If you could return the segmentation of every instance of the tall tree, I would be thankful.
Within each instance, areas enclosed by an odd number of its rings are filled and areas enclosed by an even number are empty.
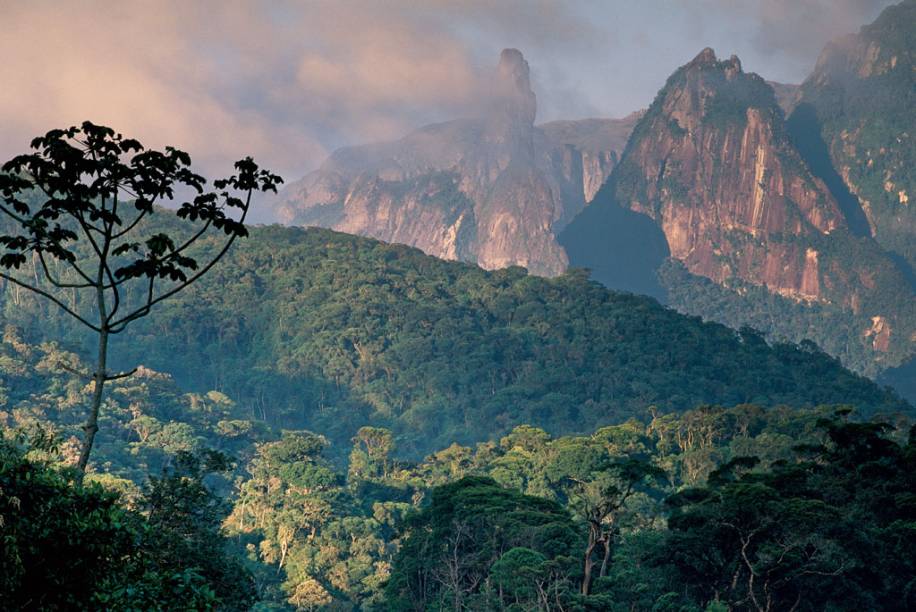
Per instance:
[[[164,151],[146,150],[138,141],[87,121],[80,126],[53,130],[31,142],[34,153],[17,156],[3,165],[0,177],[0,213],[14,229],[1,237],[0,278],[50,301],[97,335],[97,355],[94,372],[73,371],[93,383],[94,389],[78,462],[78,479],[85,473],[96,434],[105,383],[132,374],[108,371],[109,337],[125,330],[130,323],[148,315],[155,306],[191,285],[222,259],[237,238],[247,236],[245,221],[254,191],[274,191],[283,179],[261,168],[249,157],[235,163],[236,175],[213,182],[214,191],[206,190],[207,179],[191,171],[190,155],[169,146]],[[176,225],[172,233],[157,232],[143,237],[144,219],[155,212],[157,204],[175,199],[176,191],[196,194],[178,206],[175,215],[186,223]],[[226,237],[205,262],[200,262],[188,252],[210,234],[222,231]],[[85,307],[74,295],[87,292],[92,307]]]

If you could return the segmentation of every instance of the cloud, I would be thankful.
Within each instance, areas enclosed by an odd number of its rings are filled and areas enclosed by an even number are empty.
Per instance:
[[[0,81],[3,85],[0,103],[2,153],[7,156],[22,150],[31,137],[53,127],[75,124],[86,118],[109,125],[157,147],[170,143],[200,155],[207,166],[227,166],[245,152],[278,162],[277,150],[286,149],[302,155],[321,155],[323,146],[305,133],[291,137],[269,117],[255,108],[247,108],[225,95],[231,88],[228,69],[214,43],[223,42],[214,36],[200,36],[205,17],[201,11],[160,10],[156,3],[38,3],[4,6],[4,35],[0,37]]]
[[[549,31],[552,23],[565,28],[555,9],[517,2],[498,3],[470,2],[459,6],[446,2],[415,3],[283,2],[259,3],[210,1],[191,4],[180,0],[64,3],[41,1],[4,5],[4,34],[0,39],[0,83],[0,152],[5,158],[22,150],[31,137],[48,129],[92,118],[158,147],[168,143],[189,150],[211,172],[248,153],[281,170],[298,174],[318,163],[330,149],[348,143],[396,137],[420,123],[466,114],[486,92],[486,75],[496,60],[498,48],[483,62],[469,39],[484,31],[494,38],[511,28],[526,32],[528,42]]]
[[[592,115],[620,116],[648,103],[669,73],[709,43],[726,53],[739,52],[749,67],[774,77],[803,75],[826,39],[870,21],[885,2],[877,0],[699,0],[694,4],[652,0],[640,3],[585,0],[565,4],[544,0],[435,0],[342,1],[142,0],[61,2],[0,0],[4,31],[0,43],[0,158],[23,152],[32,136],[86,119],[105,123],[152,146],[171,144],[188,150],[208,174],[223,174],[235,158],[248,154],[292,179],[317,166],[330,151],[342,145],[396,137],[419,125],[474,113],[488,93],[489,76],[503,47],[521,48],[530,62],[541,120]]]
[[[751,21],[751,41],[755,49],[761,53],[789,63],[797,70],[808,70],[813,66],[814,60],[827,42],[837,36],[858,31],[861,26],[874,20],[883,8],[892,3],[888,0],[713,0],[715,9],[735,18],[748,17]]]

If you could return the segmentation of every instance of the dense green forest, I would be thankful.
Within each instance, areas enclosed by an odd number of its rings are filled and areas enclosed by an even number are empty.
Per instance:
[[[3,335],[0,344],[0,520],[3,526],[0,593],[13,609],[587,610],[876,609],[913,604],[913,567],[907,556],[915,523],[912,407],[892,392],[848,371],[812,344],[770,344],[750,328],[737,331],[668,310],[650,298],[608,291],[577,270],[555,279],[534,278],[519,268],[493,272],[426,256],[413,249],[327,231],[261,227],[206,278],[112,343],[117,367],[144,366],[109,383],[90,471],[82,481],[73,467],[92,385],[81,378],[88,339],[55,310],[8,285],[3,288]],[[156,227],[175,232],[170,216],[157,214]],[[69,305],[77,313],[92,308],[74,296]]]
[[[913,359],[912,347],[899,344],[889,345],[887,352],[877,355],[870,345],[875,337],[860,332],[871,328],[873,321],[863,313],[855,313],[841,306],[830,303],[800,303],[752,284],[733,280],[728,287],[723,287],[706,278],[690,274],[680,262],[669,259],[658,269],[658,277],[666,292],[666,304],[680,312],[720,322],[736,329],[745,326],[766,331],[766,338],[771,341],[790,342],[806,339],[812,341],[829,354],[836,357],[851,370],[875,377],[893,370],[887,365]],[[894,387],[911,402],[916,400],[916,395],[906,394],[906,384],[899,384]],[[899,299],[904,300],[908,287],[901,287]],[[905,311],[901,316],[907,320],[911,315]]]
[[[0,514],[7,529],[4,588],[15,608],[28,608],[36,589],[45,608],[121,608],[141,601],[144,608],[247,609],[256,601],[259,609],[701,610],[766,608],[750,601],[770,597],[773,608],[822,609],[824,600],[841,610],[888,608],[895,597],[913,597],[912,566],[900,563],[912,541],[914,455],[910,416],[889,414],[887,427],[857,420],[850,407],[704,406],[678,414],[647,408],[644,420],[619,421],[580,436],[556,436],[527,424],[477,445],[446,444],[418,461],[390,429],[363,425],[343,443],[309,430],[277,430],[219,391],[186,392],[168,375],[145,368],[111,386],[92,469],[82,488],[69,481],[89,389],[66,369],[79,367],[79,359],[54,342],[30,345],[9,325],[0,344],[0,419],[4,440],[0,445]],[[747,562],[726,523],[755,538]],[[55,549],[55,565],[42,561],[56,541],[69,533],[68,547]],[[477,438],[489,438],[481,423]]]
[[[392,431],[362,427],[350,443],[347,469],[333,467],[328,438],[308,431],[285,431],[239,448],[234,491],[228,498],[215,493],[233,467],[225,455],[201,449],[167,449],[165,466],[136,490],[98,472],[80,488],[68,482],[68,468],[58,467],[66,454],[53,431],[26,439],[9,431],[0,445],[0,514],[5,524],[3,588],[15,608],[34,605],[23,597],[40,591],[44,608],[247,609],[257,600],[256,609],[347,610],[627,610],[904,609],[916,603],[912,550],[916,520],[916,430],[902,417],[890,425],[853,420],[849,408],[773,409],[744,405],[729,409],[709,407],[601,428],[588,435],[553,437],[539,427],[519,426],[497,441],[444,448],[417,462],[401,459]],[[201,443],[219,441],[201,422],[190,427]],[[108,455],[111,470],[133,457]],[[54,565],[43,561],[54,546]]]
[[[336,443],[347,442],[364,424],[391,428],[404,455],[416,458],[453,442],[465,444],[499,437],[518,424],[532,423],[555,434],[587,432],[604,424],[648,418],[649,410],[678,411],[709,403],[807,406],[848,403],[869,414],[911,410],[898,396],[845,369],[811,343],[770,345],[750,328],[738,332],[663,308],[654,299],[609,291],[576,270],[554,280],[530,276],[518,268],[489,272],[470,265],[438,260],[413,249],[319,229],[306,230],[273,226],[253,229],[251,237],[232,251],[226,261],[182,295],[163,305],[154,318],[139,321],[113,342],[112,357],[123,370],[140,364],[171,375],[184,388],[202,395],[213,389],[237,401],[235,418],[244,417],[278,427],[319,431]],[[3,318],[31,345],[55,338],[68,350],[80,352],[86,339],[54,308],[7,287],[3,295]],[[156,221],[168,228],[169,216]]]
[[[170,465],[175,455],[181,452],[193,455],[208,450],[221,451],[244,460],[253,450],[253,443],[269,439],[273,435],[269,427],[261,421],[253,419],[229,397],[216,391],[189,393],[179,387],[169,375],[142,368],[136,374],[113,384],[103,406],[98,447],[92,460],[96,470],[88,478],[118,490],[131,501],[140,495],[139,488],[150,474],[157,474]],[[74,463],[79,450],[78,439],[92,388],[63,367],[79,367],[78,356],[62,350],[55,342],[33,345],[24,343],[14,328],[6,327],[0,345],[0,427],[32,439],[57,440],[60,459],[66,463]],[[231,488],[230,480],[223,478],[218,488],[224,494]],[[211,477],[210,486],[217,486]]]

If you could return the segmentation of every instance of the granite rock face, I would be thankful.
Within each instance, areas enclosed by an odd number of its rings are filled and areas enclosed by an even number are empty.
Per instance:
[[[608,287],[652,295],[686,312],[740,326],[747,324],[796,342],[814,337],[834,355],[869,375],[904,362],[916,353],[916,301],[913,290],[912,141],[916,88],[910,47],[914,0],[887,10],[900,12],[890,25],[885,15],[858,35],[833,44],[825,51],[813,75],[801,86],[771,83],[744,71],[737,57],[720,60],[710,48],[673,73],[649,109],[618,120],[590,119],[535,124],[537,106],[526,61],[516,49],[503,51],[481,116],[425,126],[396,141],[339,149],[316,171],[289,186],[276,201],[278,215],[284,223],[319,226],[414,246],[434,256],[476,263],[489,269],[520,265],[539,275],[558,275],[571,266],[587,268]]]
[[[592,120],[553,123],[535,127],[536,99],[530,85],[528,64],[519,51],[509,48],[502,53],[484,116],[426,126],[397,141],[343,149],[334,153],[320,169],[288,187],[277,200],[277,213],[283,223],[320,226],[414,246],[434,256],[473,262],[489,269],[520,265],[539,275],[557,275],[565,270],[569,261],[554,235],[589,203],[613,169],[636,117],[619,120]]]
[[[811,237],[846,229],[844,216],[824,184],[810,173],[789,141],[771,88],[757,76],[744,73],[736,56],[720,62],[711,49],[705,49],[692,61],[676,72],[640,123],[620,168],[614,196],[620,205],[653,218],[665,233],[672,257],[682,261],[690,272],[723,283],[734,277],[766,286],[772,291],[801,300],[824,300],[823,259]]]
[[[850,335],[880,360],[891,350],[893,364],[910,351],[915,318],[913,294],[903,272],[872,237],[855,232],[853,212],[846,209],[796,146],[772,87],[756,75],[745,73],[736,57],[720,61],[711,49],[704,49],[696,58],[676,71],[635,127],[622,157],[595,201],[572,222],[561,237],[575,266],[601,270],[606,251],[598,228],[615,207],[651,218],[663,234],[672,259],[683,265],[689,274],[709,280],[739,295],[752,285],[804,306],[840,309],[849,312],[857,327],[835,332]],[[713,304],[689,304],[688,310],[706,316],[717,307]]]

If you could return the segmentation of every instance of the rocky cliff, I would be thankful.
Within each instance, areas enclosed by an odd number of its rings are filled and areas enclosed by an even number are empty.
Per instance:
[[[761,284],[778,293],[804,300],[826,299],[822,277],[824,262],[811,237],[845,229],[845,218],[824,184],[810,174],[787,138],[772,89],[758,76],[744,73],[736,56],[720,62],[711,49],[706,49],[672,76],[638,127],[618,170],[614,196],[621,205],[655,219],[665,234],[672,256],[684,263],[689,271],[723,283],[735,277]]]
[[[560,122],[535,127],[536,100],[530,86],[528,64],[517,50],[503,51],[484,116],[423,127],[398,141],[343,149],[334,153],[320,169],[288,187],[277,200],[278,217],[287,224],[320,226],[415,246],[434,256],[475,262],[489,270],[519,264],[538,274],[555,275],[566,269],[567,256],[554,237],[592,199],[616,163],[636,116],[621,120],[595,120]]]
[[[672,259],[681,263],[690,275],[707,279],[738,294],[755,286],[801,305],[840,308],[856,316],[856,327],[845,331],[880,359],[893,347],[895,361],[910,349],[914,321],[912,293],[899,270],[874,241],[851,232],[847,214],[822,179],[812,173],[790,137],[772,87],[756,75],[745,73],[736,57],[720,61],[709,48],[674,73],[635,128],[624,153],[606,185],[593,202],[560,236],[573,265],[600,270],[606,255],[605,236],[618,230],[608,225],[608,210],[620,208],[651,218],[664,236]],[[708,316],[707,305],[687,304],[687,310]]]
[[[592,119],[534,124],[537,110],[526,61],[517,50],[504,51],[482,116],[426,126],[397,141],[338,150],[315,172],[290,186],[278,199],[279,217],[286,223],[321,226],[415,246],[434,256],[473,262],[490,269],[521,264],[536,274],[555,275],[570,265],[587,268],[608,287],[652,295],[682,311],[738,326],[751,325],[781,340],[813,340],[854,369],[871,375],[904,362],[914,354],[916,311],[912,280],[912,205],[913,62],[908,50],[914,1],[909,0],[883,16],[856,36],[830,46],[803,87],[768,82],[743,70],[737,57],[721,60],[708,48],[672,75],[649,109],[620,120]]]
[[[625,147],[632,129],[642,115],[642,111],[637,111],[621,119],[602,119],[596,118],[576,120],[560,120],[546,123],[538,126],[558,155],[562,157],[560,166],[568,181],[574,184],[576,190],[581,190],[586,202],[591,202],[612,171]]]

